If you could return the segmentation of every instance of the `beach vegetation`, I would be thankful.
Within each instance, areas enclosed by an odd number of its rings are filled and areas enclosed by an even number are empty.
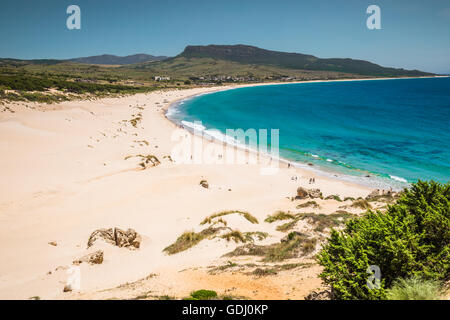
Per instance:
[[[238,264],[233,262],[229,260],[226,264],[214,267],[214,266],[209,268],[211,268],[208,272],[208,273],[213,274],[220,271],[224,271],[228,269],[233,268],[238,266]]]
[[[372,208],[371,204],[366,200],[364,199],[354,200],[353,202],[351,206],[351,207],[363,209],[365,210],[370,209]]]
[[[250,232],[245,232],[244,235],[248,242],[249,241],[254,241],[255,238],[260,241],[265,239],[268,237],[268,233],[259,231],[254,231]]]
[[[342,202],[342,200],[339,195],[330,195],[326,197],[325,196],[325,200],[334,200],[340,202]]]
[[[205,239],[209,239],[216,235],[219,231],[225,228],[215,228],[209,227],[198,233],[191,231],[184,232],[181,236],[180,235],[174,243],[163,249],[166,252],[170,255],[184,251],[194,246],[200,242]]]
[[[247,240],[247,238],[238,230],[233,230],[221,236],[221,238],[228,240],[226,241],[235,240],[233,241],[237,243],[242,242],[246,242]]]
[[[191,292],[190,297],[196,300],[207,300],[216,299],[218,296],[217,292],[212,290],[210,290],[200,289],[202,290],[198,290]]]
[[[201,180],[199,184],[201,186],[207,189],[209,188],[209,184],[207,180]]]
[[[310,207],[317,209],[315,208],[320,208],[320,205],[315,201],[308,201],[302,204],[297,205],[296,208],[298,209]]]
[[[221,218],[215,220],[211,223],[211,227],[212,226],[219,224],[222,224],[223,226],[227,226],[227,221]]]
[[[161,163],[157,157],[153,155],[144,155],[141,154],[137,155],[129,155],[124,158],[124,160],[127,160],[131,158],[136,157],[140,158],[141,162],[138,164],[143,168],[141,169],[146,169],[147,167],[151,167],[159,165]]]
[[[159,299],[157,300],[175,300],[175,297],[167,295],[164,295],[156,297]]]
[[[102,96],[118,94],[130,94],[153,91],[154,87],[140,86],[134,86],[114,84],[96,79],[85,79],[75,74],[64,74],[63,72],[58,74],[50,74],[50,72],[40,73],[29,72],[25,67],[15,68],[4,67],[0,69],[0,86],[5,89],[0,94],[0,99],[12,101],[30,101],[46,103],[54,103],[73,99],[77,97],[90,95],[93,96]],[[34,67],[47,70],[49,66]]]
[[[450,276],[450,183],[442,184],[432,181],[428,182],[418,181],[409,188],[404,190],[395,204],[389,206],[385,212],[374,212],[370,210],[361,217],[348,220],[343,230],[339,231],[333,229],[327,241],[318,255],[318,261],[324,268],[320,276],[326,284],[331,285],[337,299],[385,299],[387,295],[387,290],[393,288],[396,280],[414,277],[425,280],[448,281]],[[379,288],[370,289],[366,284],[368,277],[367,268],[373,264],[380,268],[382,275]],[[398,287],[403,282],[397,282]]]
[[[272,215],[269,215],[264,221],[270,223],[281,220],[296,219],[295,218],[294,214],[290,213],[291,212],[278,211]]]
[[[142,118],[142,116],[143,115],[139,114],[130,120],[129,121],[132,125],[133,127],[137,128],[137,125],[141,122]]]
[[[299,213],[295,215],[293,220],[281,225],[276,228],[277,231],[285,232],[292,229],[296,225],[299,220],[305,220],[314,225],[314,231],[319,232],[323,232],[325,229],[330,228],[337,227],[342,224],[347,220],[355,216],[354,215],[343,210],[339,210],[331,214],[325,214],[319,213],[317,214],[312,212],[308,213]]]
[[[248,242],[252,242],[257,238],[258,240],[262,240],[266,238],[268,235],[267,233],[259,231],[249,232],[245,232],[243,233],[238,230],[232,230],[227,233],[222,235],[221,238],[225,239],[228,241],[233,240],[237,243],[241,242],[243,243]]]
[[[297,232],[292,232],[280,242],[268,245],[259,245],[249,244],[237,247],[235,250],[224,255],[229,257],[238,256],[261,256],[263,262],[271,262],[282,261],[286,259],[295,258],[299,256],[308,254],[312,252],[311,246],[317,244],[317,239],[308,237],[307,235]]]
[[[146,145],[148,146],[149,144],[150,143],[146,140],[135,140],[133,141],[141,146]]]
[[[276,275],[277,273],[277,271],[275,269],[271,268],[256,268],[250,273],[253,275],[260,277],[271,275]]]
[[[393,283],[391,288],[387,289],[386,293],[387,299],[392,300],[441,300],[441,287],[438,281],[434,280],[426,280],[415,277],[405,278],[396,279]]]
[[[311,246],[312,244],[316,245],[317,239],[313,238],[309,239],[306,235],[296,232],[291,232],[288,236],[286,240],[276,244],[269,247],[262,261],[280,261],[291,258],[294,258],[298,256],[300,252],[307,254],[311,252]]]
[[[238,214],[244,217],[245,219],[254,224],[257,224],[258,222],[257,218],[250,214],[249,212],[237,210],[227,210],[225,211],[217,212],[206,218],[199,224],[203,225],[208,223],[208,224],[212,223],[212,220],[218,217],[220,217],[232,214]]]
[[[288,222],[283,224],[276,227],[276,230],[281,232],[285,232],[292,229],[297,223],[300,219],[297,217],[294,218],[294,219]]]

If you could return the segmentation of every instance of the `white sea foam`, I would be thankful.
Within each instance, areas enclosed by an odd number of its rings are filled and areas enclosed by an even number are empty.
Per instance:
[[[197,123],[196,123],[183,120],[181,122],[184,126],[194,130],[197,131],[201,132],[205,130],[207,128],[202,125]]]
[[[169,108],[166,112],[166,116],[169,118],[173,116],[178,113],[179,113],[179,111],[176,107],[173,107]]]
[[[397,181],[407,183],[407,180],[401,177],[396,176],[392,175],[389,175],[390,178]]]

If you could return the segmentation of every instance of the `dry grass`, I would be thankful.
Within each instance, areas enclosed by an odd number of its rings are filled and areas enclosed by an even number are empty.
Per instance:
[[[364,199],[354,200],[353,202],[351,206],[351,207],[358,208],[366,210],[371,209],[372,207],[368,201]]]
[[[280,243],[274,245],[269,249],[264,258],[263,261],[281,261],[286,259],[293,258],[297,257],[300,253],[307,254],[311,252],[310,248],[306,248],[305,244],[311,245],[312,242],[314,242],[314,247],[317,240],[313,238],[314,239],[308,239],[306,235],[295,232],[293,232],[288,235],[287,241],[283,241]]]
[[[297,217],[295,217],[294,220],[291,221],[276,227],[276,230],[281,232],[285,232],[292,229],[300,219]]]
[[[296,209],[297,208],[298,209],[310,207],[315,208],[313,209],[320,208],[319,204],[315,201],[309,201],[307,202],[306,202],[302,204],[297,205]]]
[[[265,222],[271,223],[277,221],[282,220],[295,219],[295,216],[289,212],[279,211],[278,211],[272,215],[269,215],[265,220]]]
[[[164,251],[171,255],[177,253],[184,251],[194,246],[204,239],[209,238],[209,239],[216,235],[219,231],[224,229],[223,227],[215,228],[210,227],[205,229],[198,233],[196,233],[191,231],[185,232],[180,236],[177,239],[174,243],[167,247],[162,251]]]
[[[248,241],[247,240],[245,236],[241,232],[237,230],[233,230],[221,236],[221,238],[228,240],[226,241],[234,240],[235,243],[239,243],[240,242],[244,243]]]
[[[208,223],[208,224],[212,223],[212,220],[218,217],[220,217],[231,214],[238,214],[242,216],[250,222],[254,224],[257,224],[258,222],[257,218],[252,215],[249,213],[244,211],[234,210],[226,210],[228,211],[223,211],[216,213],[212,214],[212,215],[204,219],[200,224],[203,225]]]
[[[297,268],[304,268],[309,266],[313,264],[310,263],[290,263],[286,264],[283,264],[273,265],[266,268],[260,267],[258,267],[248,274],[253,275],[260,277],[274,275],[278,274],[278,272],[296,269]]]
[[[329,200],[331,199],[335,200],[339,202],[342,202],[342,200],[339,195],[330,195],[326,197],[325,200]]]
[[[365,201],[366,200],[370,202],[380,202],[393,203],[399,196],[399,194],[398,193],[395,197],[391,194],[384,194],[386,195],[381,195],[366,197]]]
[[[256,231],[252,232],[245,232],[244,234],[245,238],[249,241],[254,241],[255,237],[256,238],[261,241],[262,240],[266,239],[268,237],[268,233],[259,231]]]
[[[147,145],[148,147],[149,143],[147,140],[135,140],[133,141],[141,146]]]
[[[313,238],[308,238],[306,235],[295,232],[293,232],[288,235],[287,240],[265,246],[260,246],[252,244],[241,246],[224,256],[230,257],[237,256],[261,256],[263,257],[262,261],[270,262],[281,261],[286,259],[298,257],[300,254],[305,255],[314,251],[310,248],[317,243],[317,240]]]
[[[286,232],[292,229],[296,225],[298,221],[306,219],[310,223],[314,226],[314,231],[321,232],[328,228],[336,227],[340,225],[350,218],[354,217],[354,215],[345,211],[341,210],[335,212],[331,214],[317,214],[312,212],[310,213],[300,213],[296,214],[293,220],[277,227],[276,230],[282,232]]]
[[[251,274],[259,277],[271,275],[276,275],[277,273],[277,271],[275,269],[269,268],[264,269],[260,268],[256,268],[255,270],[250,273]]]
[[[301,219],[307,219],[315,226],[314,230],[318,232],[322,232],[323,230],[339,226],[343,223],[348,219],[355,216],[352,214],[344,211],[341,211],[330,214],[323,214],[305,213],[301,213],[297,216]]]
[[[139,157],[141,160],[142,161],[138,164],[144,169],[148,168],[146,167],[151,167],[159,165],[161,163],[157,157],[153,155],[144,155],[138,154],[140,155],[130,155],[125,157],[124,160],[127,160],[134,157]]]
[[[135,117],[128,121],[132,124],[133,127],[137,128],[137,124],[139,124],[141,122],[142,118],[142,114],[140,113],[139,112],[136,116],[134,115],[131,116]]]
[[[223,265],[215,267],[208,267],[211,269],[207,272],[210,274],[214,274],[218,272],[224,271],[228,269],[233,268],[238,266],[238,264],[231,261],[227,261],[227,263]]]
[[[252,232],[245,232],[243,233],[238,230],[231,230],[231,231],[221,236],[221,238],[228,240],[226,241],[234,240],[234,242],[239,243],[254,242],[255,238],[259,240],[261,240],[265,239],[268,235],[267,233],[258,231]]]

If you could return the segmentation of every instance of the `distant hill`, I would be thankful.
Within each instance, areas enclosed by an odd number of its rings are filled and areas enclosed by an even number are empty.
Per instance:
[[[384,67],[367,61],[347,58],[335,58],[323,59],[310,55],[298,53],[290,53],[267,50],[252,46],[244,45],[209,45],[207,46],[187,46],[183,52],[175,58],[180,57],[189,59],[196,58],[210,58],[236,62],[244,64],[257,65],[274,66],[289,69],[294,69],[322,71],[328,71],[348,73],[370,76],[424,76],[433,74],[415,70],[408,70]]]
[[[0,65],[14,65],[18,66],[31,64],[36,65],[53,65],[67,62],[71,62],[87,64],[112,65],[127,65],[131,64],[147,62],[162,61],[169,58],[165,56],[154,56],[146,54],[138,54],[126,56],[122,57],[113,55],[105,54],[103,55],[75,58],[63,60],[53,59],[34,59],[28,60],[5,58],[0,58]]]
[[[125,65],[145,62],[154,61],[160,61],[169,58],[165,56],[154,56],[146,54],[138,54],[126,56],[122,57],[113,55],[105,54],[104,55],[92,56],[88,57],[84,57],[69,59],[66,61],[89,64],[117,65]]]
[[[17,67],[31,64],[47,66],[58,64],[64,61],[60,60],[52,59],[40,59],[26,60],[7,58],[0,58],[0,66],[4,65],[17,66]]]

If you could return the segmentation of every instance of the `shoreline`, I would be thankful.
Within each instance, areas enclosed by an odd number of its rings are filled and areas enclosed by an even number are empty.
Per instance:
[[[333,179],[356,184],[362,187],[374,189],[376,188],[383,189],[387,189],[391,188],[396,191],[400,191],[404,188],[411,184],[402,178],[390,176],[389,178],[380,176],[376,179],[371,179],[365,183],[359,180],[362,176],[351,175],[332,170],[328,171],[318,166],[318,168],[311,166],[306,162],[301,162],[288,159],[279,155],[277,161],[286,166],[293,166],[302,169],[329,179]],[[170,108],[175,109],[181,102],[191,100],[203,95],[243,88],[262,86],[269,86],[295,84],[312,83],[359,81],[389,80],[410,79],[439,78],[448,78],[449,76],[425,76],[423,77],[384,78],[341,79],[331,80],[318,80],[304,81],[281,83],[277,82],[226,86],[225,88],[221,87],[211,87],[211,91],[190,95],[176,100],[172,102],[164,108],[164,118],[176,126],[180,126],[192,135],[195,135],[195,129],[189,128],[175,120],[170,119],[168,115]],[[234,145],[224,140],[220,140],[216,141],[215,137],[210,137],[219,144],[223,144],[242,149],[246,152],[255,153],[258,157],[260,156],[272,158],[270,154],[266,153],[262,154],[259,150],[252,148],[247,145],[244,146]],[[397,186],[394,182],[401,182],[405,186]],[[200,134],[208,136],[202,129]],[[206,129],[211,130],[211,128]]]

